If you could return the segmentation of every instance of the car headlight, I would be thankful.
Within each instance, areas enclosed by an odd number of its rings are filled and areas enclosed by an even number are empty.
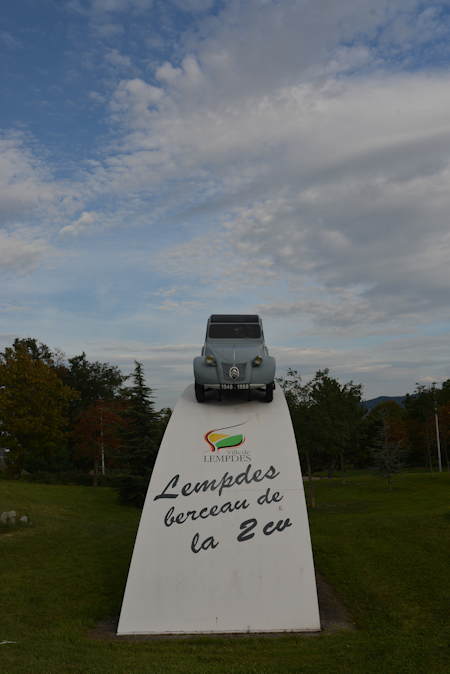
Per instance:
[[[258,355],[253,359],[252,364],[254,366],[260,366],[263,360],[261,356]]]
[[[208,365],[212,366],[216,365],[216,359],[211,355],[207,355],[205,359],[205,363]]]

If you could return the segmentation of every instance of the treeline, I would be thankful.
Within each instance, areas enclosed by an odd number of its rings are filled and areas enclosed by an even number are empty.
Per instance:
[[[33,338],[17,339],[0,354],[0,460],[3,454],[3,469],[8,477],[50,481],[117,485],[124,501],[142,503],[163,434],[171,413],[169,409],[155,410],[152,389],[146,385],[142,364],[136,361],[134,371],[126,377],[116,366],[87,359],[85,352],[70,358]],[[376,467],[388,477],[404,466],[438,469],[438,448],[444,469],[449,469],[450,399],[450,380],[444,381],[441,388],[420,386],[406,396],[403,407],[392,401],[383,402],[367,412],[362,401],[362,386],[351,381],[342,384],[325,369],[317,372],[311,381],[304,384],[297,370],[290,370],[277,383],[284,389],[290,410],[304,473],[325,471],[331,475],[338,470]]]
[[[98,484],[116,482],[126,500],[133,500],[135,495],[144,493],[170,413],[169,409],[155,410],[152,389],[145,384],[143,365],[135,360],[134,372],[125,377],[116,366],[87,359],[85,352],[67,359],[61,351],[53,350],[33,338],[17,339],[0,354],[0,446],[3,450],[4,469],[9,477]]]
[[[314,472],[325,471],[331,475],[337,470],[367,468],[376,468],[388,478],[403,467],[426,467],[430,470],[439,470],[439,453],[441,457],[441,466],[449,471],[450,397],[450,380],[444,381],[441,387],[418,385],[413,393],[405,395],[404,407],[393,401],[384,401],[367,412],[362,400],[362,386],[351,381],[343,384],[331,376],[328,369],[319,370],[311,381],[304,384],[298,371],[290,369],[277,383],[284,389],[290,410],[304,472],[310,475]]]

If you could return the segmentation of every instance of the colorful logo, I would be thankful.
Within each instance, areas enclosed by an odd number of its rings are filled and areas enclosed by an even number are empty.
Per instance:
[[[243,444],[245,440],[245,435],[238,433],[232,434],[224,433],[224,431],[242,426],[246,422],[227,427],[209,430],[203,437],[210,447],[211,452],[219,451],[223,449],[232,449],[238,447]]]

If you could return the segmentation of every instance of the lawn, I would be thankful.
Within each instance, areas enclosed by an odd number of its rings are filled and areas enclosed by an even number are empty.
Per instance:
[[[98,623],[118,615],[139,516],[137,509],[117,505],[115,493],[107,488],[56,486],[0,481],[0,510],[13,510],[29,513],[34,525],[0,535],[1,582],[0,587],[0,639],[16,642],[0,646],[0,672],[4,673],[49,674],[67,672],[93,673],[240,672],[263,674],[267,672],[393,674],[399,672],[437,674],[450,672],[450,475],[412,474],[396,477],[393,492],[388,492],[382,479],[365,474],[316,482],[317,508],[309,513],[316,566],[343,600],[357,628],[316,636],[292,635],[229,638],[203,637],[130,642],[111,639],[97,640],[88,634]]]

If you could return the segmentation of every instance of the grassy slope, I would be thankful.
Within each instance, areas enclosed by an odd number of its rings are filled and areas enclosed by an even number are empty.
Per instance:
[[[363,476],[317,482],[318,508],[310,515],[316,565],[341,595],[359,629],[314,637],[300,636],[183,639],[141,642],[94,641],[86,633],[99,621],[118,614],[139,515],[135,509],[117,506],[113,491],[83,487],[66,487],[0,482],[0,510],[13,509],[30,513],[35,526],[0,536],[1,583],[0,588],[0,640],[12,640],[18,643],[0,646],[0,669],[3,673],[50,674],[58,672],[108,673],[143,672],[253,672],[260,674],[267,672],[353,672],[387,674],[402,672],[449,672],[449,642],[450,476],[416,474],[397,478],[393,492],[387,492],[381,479]]]

